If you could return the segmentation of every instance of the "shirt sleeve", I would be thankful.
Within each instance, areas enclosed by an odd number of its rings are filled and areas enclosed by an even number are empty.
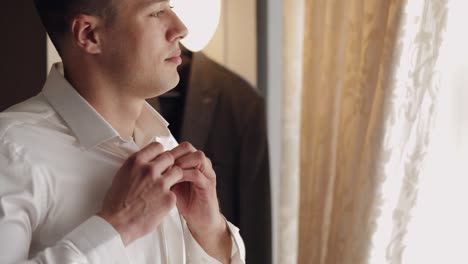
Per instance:
[[[110,224],[99,217],[93,216],[67,235],[53,246],[45,249],[31,257],[30,248],[34,232],[46,218],[48,208],[50,192],[46,179],[47,175],[46,171],[41,169],[37,166],[32,166],[22,148],[5,142],[3,138],[0,143],[0,263],[4,264],[15,263],[46,263],[50,264],[85,263],[128,263],[123,244],[119,235]]]
[[[203,249],[198,243],[192,235],[189,229],[185,220],[181,217],[184,231],[184,238],[186,246],[187,258],[187,264],[222,264],[220,262],[209,255]],[[232,241],[231,258],[231,264],[245,264],[245,248],[244,243],[239,233],[239,229],[228,221],[226,219],[231,236]]]

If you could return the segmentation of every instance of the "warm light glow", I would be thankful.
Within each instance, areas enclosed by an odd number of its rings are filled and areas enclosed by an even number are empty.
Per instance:
[[[221,0],[200,0],[196,1],[190,0],[172,0],[171,3],[174,7],[174,10],[189,30],[188,36],[180,42],[186,47],[186,48],[194,52],[199,51],[206,47],[216,31],[219,21],[221,13]]]

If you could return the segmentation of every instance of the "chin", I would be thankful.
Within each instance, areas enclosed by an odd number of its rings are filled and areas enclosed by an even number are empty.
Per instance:
[[[180,77],[178,73],[176,73],[176,77],[174,79],[172,83],[172,85],[170,85],[170,89],[167,90],[170,90],[176,87],[180,81]]]
[[[180,77],[177,72],[175,76],[175,77],[170,80],[169,82],[169,79],[166,86],[167,88],[163,93],[167,92],[167,91],[171,90],[177,86],[180,81]]]
[[[180,79],[177,74],[177,78],[173,80],[169,81],[165,83],[161,83],[156,87],[152,87],[150,90],[152,91],[147,98],[153,98],[161,95],[171,90],[176,87],[179,82]]]

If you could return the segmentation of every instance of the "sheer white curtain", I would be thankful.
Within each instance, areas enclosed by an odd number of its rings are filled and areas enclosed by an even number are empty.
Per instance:
[[[468,38],[464,34],[468,20],[467,12],[468,4],[465,0],[450,1],[447,32],[441,53],[441,88],[439,92],[438,108],[433,139],[428,151],[427,163],[421,174],[421,179],[418,186],[419,191],[418,198],[408,225],[408,235],[405,243],[406,249],[402,255],[402,263],[424,263],[428,264],[445,263],[457,264],[462,263],[468,263],[468,212],[466,204],[468,200],[468,79]]]
[[[383,154],[381,160],[387,161],[380,171],[380,175],[384,181],[380,194],[381,200],[376,206],[376,210],[379,214],[370,255],[369,263],[426,263],[468,263],[468,211],[465,206],[468,199],[467,181],[468,147],[468,91],[466,87],[468,83],[468,38],[466,34],[468,3],[464,0],[410,0],[407,4],[400,32],[400,57],[395,74],[396,80],[389,98],[392,102],[388,110],[389,119],[386,123],[386,129]]]

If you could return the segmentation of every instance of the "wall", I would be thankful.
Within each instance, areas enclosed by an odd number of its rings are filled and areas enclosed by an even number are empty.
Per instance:
[[[215,35],[204,51],[209,57],[245,78],[250,83],[255,86],[257,85],[257,40],[256,17],[256,1],[248,0],[222,0],[222,12],[219,26]]]
[[[0,17],[0,25],[2,29],[2,38],[0,42],[0,47],[2,59],[2,63],[0,63],[0,77],[2,81],[2,90],[0,98],[0,111],[1,111],[12,105],[24,100],[36,94],[40,91],[45,80],[45,74],[46,57],[44,51],[46,47],[45,37],[42,26],[33,6],[33,1],[27,0],[16,0],[2,2],[2,14]]]

